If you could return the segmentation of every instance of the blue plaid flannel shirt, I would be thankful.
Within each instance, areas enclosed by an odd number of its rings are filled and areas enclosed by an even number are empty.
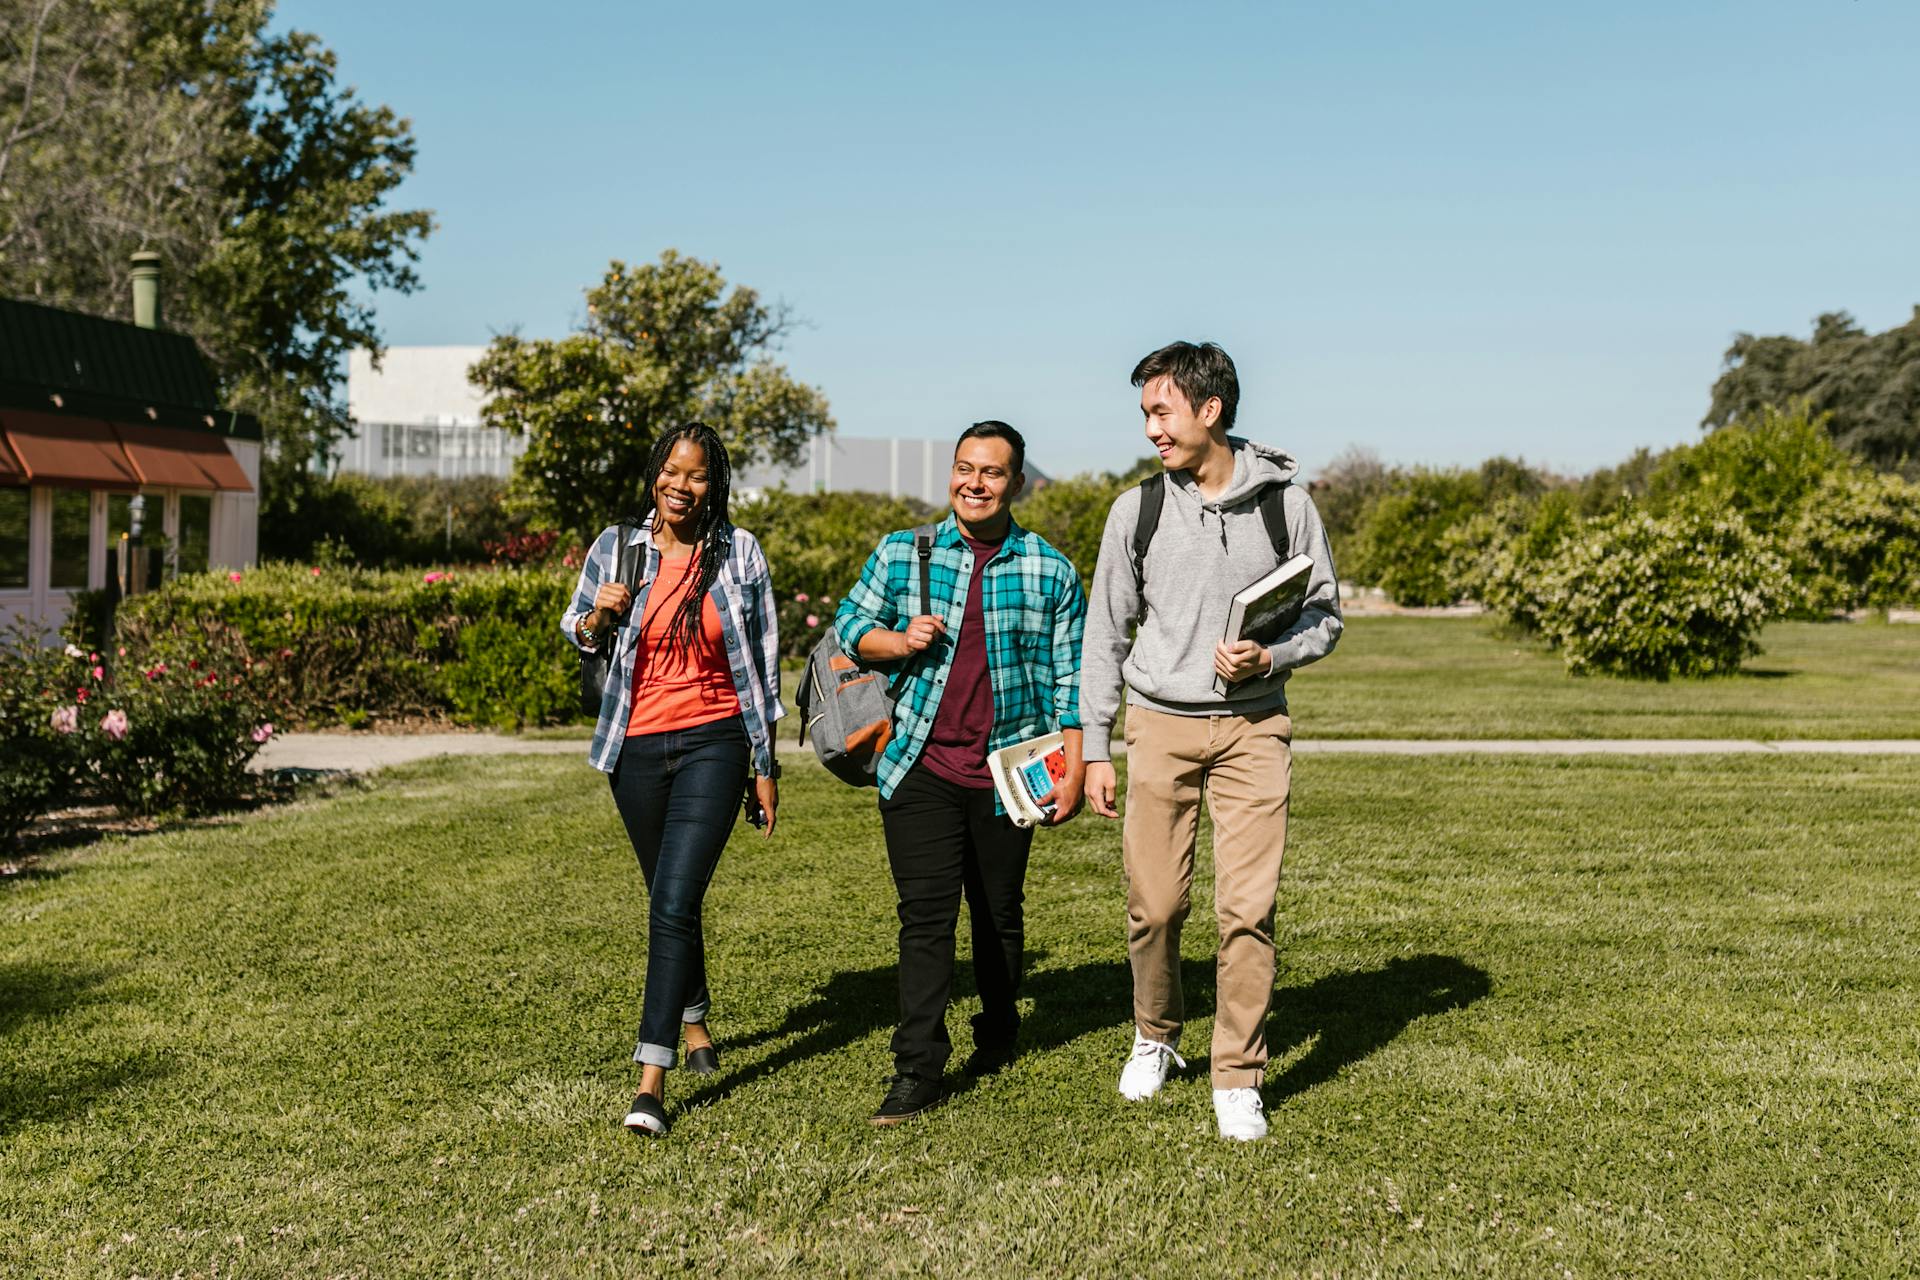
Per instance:
[[[786,713],[780,701],[776,611],[768,564],[754,535],[734,527],[728,555],[709,594],[718,611],[735,688],[752,751],[755,773],[766,776],[774,775],[773,724]],[[619,758],[630,717],[634,662],[640,623],[650,588],[663,560],[644,527],[633,532],[628,543],[639,542],[644,550],[634,602],[614,634],[613,664],[589,751],[590,763],[611,774]],[[598,586],[619,576],[615,542],[618,526],[610,526],[601,533],[585,557],[571,602],[559,621],[563,633],[577,646],[576,625],[591,611]]]
[[[1010,522],[1008,536],[982,576],[982,603],[994,716],[988,751],[1059,729],[1079,728],[1079,672],[1086,603],[1079,577],[1069,559],[1036,534]],[[943,693],[963,619],[966,591],[974,569],[974,556],[951,514],[937,527],[930,562],[931,610],[945,621],[947,635],[928,652],[899,662],[867,664],[881,670],[895,669],[895,731],[875,771],[880,794],[888,798],[925,748]],[[840,600],[833,625],[844,653],[856,656],[859,639],[876,628],[899,630],[920,611],[919,565],[911,529],[889,534],[869,557],[855,586]]]

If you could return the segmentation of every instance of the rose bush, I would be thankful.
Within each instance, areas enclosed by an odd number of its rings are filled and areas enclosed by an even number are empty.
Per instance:
[[[217,626],[190,633],[177,629],[154,638],[157,642],[118,661],[110,679],[97,681],[78,724],[83,776],[101,796],[124,811],[141,815],[172,811],[197,814],[215,811],[241,799],[249,788],[248,764],[270,736],[274,712],[268,666],[254,660],[238,636]]]
[[[87,654],[74,648],[68,653],[38,648],[34,637],[20,631],[0,639],[0,848],[9,847],[28,824],[71,792],[77,755],[75,742],[90,681],[83,674]]]

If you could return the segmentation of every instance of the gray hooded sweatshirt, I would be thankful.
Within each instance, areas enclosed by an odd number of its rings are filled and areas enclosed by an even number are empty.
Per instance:
[[[1330,653],[1343,628],[1330,545],[1312,500],[1302,487],[1288,483],[1283,491],[1290,554],[1308,554],[1314,565],[1300,619],[1271,646],[1272,674],[1236,683],[1224,697],[1214,692],[1213,650],[1223,636],[1232,595],[1276,567],[1276,557],[1258,506],[1258,492],[1268,483],[1293,479],[1299,467],[1287,453],[1229,435],[1235,461],[1232,478],[1220,497],[1203,501],[1193,477],[1185,470],[1169,472],[1160,521],[1144,560],[1144,602],[1134,583],[1131,548],[1141,498],[1137,486],[1116,497],[1107,519],[1090,594],[1083,647],[1081,695],[1085,759],[1111,759],[1110,739],[1124,678],[1131,704],[1180,715],[1247,714],[1284,707],[1288,672]],[[1138,620],[1138,634],[1129,642],[1129,628]]]

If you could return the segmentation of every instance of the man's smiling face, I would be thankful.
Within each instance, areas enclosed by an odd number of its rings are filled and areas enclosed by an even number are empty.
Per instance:
[[[966,532],[996,530],[1022,486],[1023,477],[1013,471],[1013,446],[1008,440],[994,437],[970,437],[962,440],[956,449],[950,477],[950,500],[957,519]]]

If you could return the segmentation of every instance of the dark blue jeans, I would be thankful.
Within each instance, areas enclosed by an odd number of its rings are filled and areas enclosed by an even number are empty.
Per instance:
[[[709,1007],[702,922],[702,901],[741,804],[750,767],[749,742],[741,719],[737,716],[688,729],[627,737],[610,781],[615,803],[632,842],[650,897],[648,951],[641,1025],[634,1061],[670,1068],[676,1064],[680,1024],[705,1021]]]

